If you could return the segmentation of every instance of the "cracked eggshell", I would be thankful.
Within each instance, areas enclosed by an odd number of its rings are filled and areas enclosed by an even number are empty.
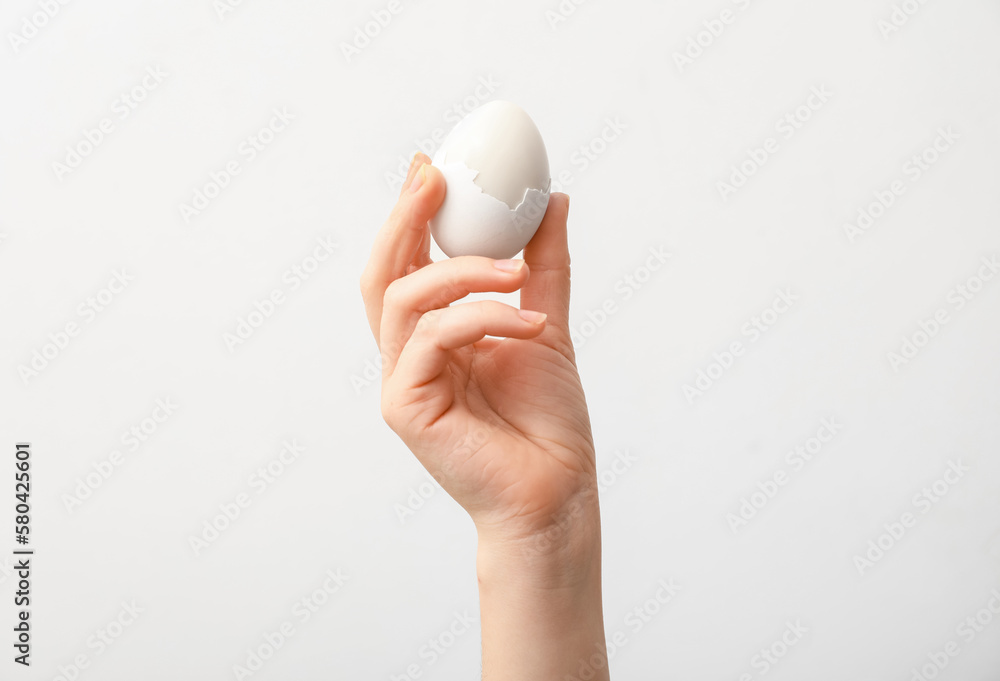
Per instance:
[[[482,105],[459,122],[446,139],[431,162],[443,173],[447,187],[444,202],[430,224],[431,235],[443,252],[450,257],[462,255],[477,255],[500,259],[513,257],[529,242],[535,233],[547,208],[551,182],[547,155],[541,135],[529,116],[516,104],[498,100]]]

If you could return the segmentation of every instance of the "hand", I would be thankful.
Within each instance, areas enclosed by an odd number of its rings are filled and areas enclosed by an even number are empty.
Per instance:
[[[415,158],[395,208],[378,235],[361,282],[369,323],[383,355],[382,416],[447,492],[468,511],[478,530],[477,569],[482,627],[483,677],[496,681],[540,681],[575,674],[598,681],[610,679],[602,613],[600,524],[596,485],[595,454],[588,413],[568,327],[570,268],[566,229],[568,196],[553,193],[540,227],[524,251],[524,263],[465,256],[434,263],[429,258],[430,237],[427,223],[443,202],[446,188],[442,174],[420,153]],[[494,300],[450,305],[472,292],[520,290],[522,311]]]
[[[588,413],[568,326],[570,291],[570,258],[567,245],[568,196],[552,193],[542,224],[524,251],[524,261],[496,261],[486,257],[462,256],[434,263],[429,258],[430,235],[427,223],[445,199],[445,179],[423,154],[416,155],[396,205],[378,234],[360,284],[370,326],[382,353],[382,412],[386,421],[449,494],[470,513],[481,539],[500,542],[532,540],[560,526],[568,515],[593,523],[597,518],[595,454]],[[472,292],[512,292],[519,289],[522,311],[497,301],[478,301],[449,306]]]

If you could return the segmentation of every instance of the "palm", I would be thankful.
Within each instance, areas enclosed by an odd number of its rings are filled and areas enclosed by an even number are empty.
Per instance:
[[[434,399],[412,407],[426,409],[419,421],[433,423],[423,433],[413,433],[414,445],[419,441],[420,458],[432,473],[436,473],[448,492],[482,522],[521,526],[522,531],[534,531],[551,523],[568,501],[581,490],[584,481],[593,479],[594,451],[584,395],[573,360],[544,341],[545,336],[529,340],[487,338],[452,352],[452,358],[440,377]]]

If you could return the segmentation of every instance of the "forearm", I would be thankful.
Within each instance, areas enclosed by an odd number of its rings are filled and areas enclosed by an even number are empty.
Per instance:
[[[516,541],[493,539],[481,533],[477,556],[483,649],[483,679],[487,681],[560,681],[582,677],[594,681],[608,681],[609,677],[603,619],[601,576],[601,545],[599,512],[595,500],[563,524],[543,534]]]

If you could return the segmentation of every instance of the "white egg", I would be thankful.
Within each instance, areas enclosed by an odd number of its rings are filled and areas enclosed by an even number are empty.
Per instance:
[[[433,158],[432,164],[443,173],[447,186],[444,202],[430,224],[432,238],[449,258],[461,255],[477,255],[495,258],[509,258],[521,251],[534,235],[547,208],[551,182],[547,155],[541,135],[530,117],[516,104],[498,100],[482,105],[459,122],[451,132]]]

